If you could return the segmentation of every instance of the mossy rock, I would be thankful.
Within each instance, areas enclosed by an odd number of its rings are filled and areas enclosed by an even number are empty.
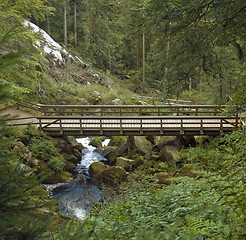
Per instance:
[[[109,165],[111,165],[115,164],[116,160],[116,159],[119,155],[118,152],[118,148],[115,146],[106,146],[103,151],[104,155],[108,160],[109,161]]]
[[[69,161],[66,161],[65,163],[64,170],[68,172],[73,173],[76,165],[73,163]]]
[[[100,147],[102,147],[102,143],[106,138],[107,140],[107,137],[101,136],[100,137],[96,137],[92,138],[90,142],[88,143],[91,145],[97,148]]]
[[[127,171],[131,171],[133,170],[140,165],[143,164],[143,160],[142,160],[139,158],[137,158],[134,160],[122,157],[118,157],[116,160],[116,166],[122,167],[123,168]]]
[[[76,149],[74,149],[73,154],[77,159],[79,163],[81,161],[82,155],[81,151],[80,151]]]
[[[134,160],[122,157],[118,157],[116,160],[116,166],[122,167],[123,168],[127,171],[129,171],[133,170],[134,166]]]
[[[121,167],[116,166],[112,166],[105,170],[101,173],[102,177],[102,180],[103,184],[108,185],[106,186],[116,187],[122,182],[126,181],[127,179],[127,173],[125,169]]]
[[[67,139],[68,138],[64,138],[56,137],[57,138],[53,138],[53,142],[55,147],[59,148],[61,153],[63,153],[72,154],[73,150],[73,146],[72,145]]]
[[[78,157],[77,157],[71,154],[63,153],[62,154],[66,161],[68,161],[74,164],[78,164],[81,160],[81,154],[79,159]]]
[[[102,162],[94,162],[90,165],[89,169],[89,173],[91,177],[95,176],[99,174],[103,171],[107,169],[108,167],[107,165]]]
[[[43,183],[50,184],[60,183],[69,181],[72,177],[72,174],[66,171],[61,171],[56,173],[55,173],[45,179],[44,179]]]
[[[101,162],[95,162],[91,164],[89,168],[89,173],[91,177],[91,181],[94,182],[92,183],[99,187],[102,185],[102,175],[103,171],[107,169],[108,167],[107,165]]]
[[[125,136],[115,136],[111,137],[109,144],[107,145],[109,146],[114,146],[119,147],[124,143],[126,143],[127,139]]]

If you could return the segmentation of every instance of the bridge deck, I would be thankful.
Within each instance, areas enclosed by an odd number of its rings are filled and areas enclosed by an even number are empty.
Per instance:
[[[47,116],[39,118],[39,128],[53,136],[67,135],[74,136],[98,136],[103,135],[105,136],[122,135],[180,135],[184,134],[189,135],[217,135],[226,132],[233,131],[237,126],[237,119],[228,117],[218,116],[176,116],[144,116],[140,117],[136,116],[81,116],[69,116],[65,117],[57,116]]]

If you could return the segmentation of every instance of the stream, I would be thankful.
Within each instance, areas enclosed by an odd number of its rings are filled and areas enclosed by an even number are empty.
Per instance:
[[[68,183],[46,184],[47,191],[48,189],[49,196],[57,200],[59,208],[64,214],[70,217],[75,217],[81,219],[85,218],[92,205],[98,203],[101,198],[101,190],[90,182],[90,178],[88,170],[90,165],[94,162],[107,161],[107,159],[100,154],[94,151],[96,148],[90,145],[89,146],[90,138],[78,138],[80,139],[75,139],[85,147],[82,151],[82,155],[81,162],[76,166],[74,179]],[[107,146],[109,142],[109,138],[103,141],[103,146]]]

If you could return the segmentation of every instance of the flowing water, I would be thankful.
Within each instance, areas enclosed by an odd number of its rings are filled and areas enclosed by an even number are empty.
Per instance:
[[[75,177],[72,182],[67,183],[63,184],[54,184],[46,185],[48,191],[50,196],[58,201],[60,210],[68,216],[71,217],[76,217],[80,219],[85,218],[87,213],[90,209],[92,205],[98,203],[101,198],[101,192],[99,188],[98,188],[90,182],[90,177],[88,171],[90,165],[94,162],[103,161],[107,161],[107,159],[100,154],[94,151],[96,148],[90,145],[89,146],[90,138],[80,138],[76,140],[81,143],[85,147],[82,151],[82,159],[80,163],[76,166],[75,173]],[[105,146],[109,143],[109,139],[103,140],[103,146]]]

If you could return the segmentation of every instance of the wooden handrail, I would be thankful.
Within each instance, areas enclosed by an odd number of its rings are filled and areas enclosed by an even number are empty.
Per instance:
[[[136,116],[147,115],[152,115],[150,116],[156,115],[158,116],[171,114],[184,115],[214,115],[221,114],[223,109],[229,107],[226,105],[39,105],[42,112],[46,115],[53,115],[51,114],[60,115],[76,114],[79,115],[98,115],[102,116],[111,115],[132,115]]]

